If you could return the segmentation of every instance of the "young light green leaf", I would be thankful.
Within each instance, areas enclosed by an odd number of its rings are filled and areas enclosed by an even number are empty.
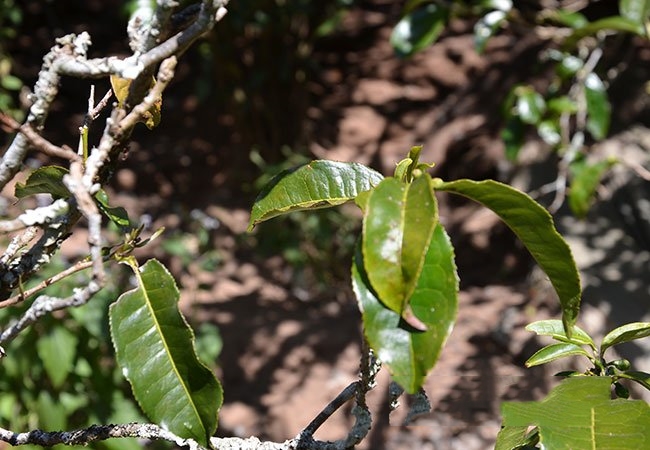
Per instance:
[[[73,369],[77,351],[77,346],[78,340],[76,335],[61,325],[51,329],[49,333],[40,337],[36,344],[38,354],[43,363],[46,372],[53,386],[57,389],[61,387]]]
[[[363,223],[362,246],[365,268],[372,286],[383,303],[393,311],[402,314],[419,278],[432,234],[437,222],[437,205],[430,183],[429,174],[423,174],[411,183],[404,183],[394,178],[388,178],[383,181],[371,192],[365,212]]]
[[[446,182],[434,180],[434,189],[463,195],[484,205],[496,213],[513,231],[523,243],[549,278],[559,298],[563,315],[563,323],[568,336],[571,337],[572,327],[576,321],[580,306],[581,288],[577,267],[568,245],[556,230],[551,215],[541,206],[527,195],[507,185],[490,180],[483,181],[461,180]]]
[[[213,374],[196,356],[193,334],[180,312],[178,305],[179,294],[173,278],[162,264],[155,260],[150,260],[140,268],[133,267],[138,287],[123,294],[110,308],[110,328],[118,363],[132,387],[134,395],[146,415],[154,422],[184,438],[192,438],[204,446],[209,446],[209,437],[216,431],[217,415],[223,399],[221,386]]]
[[[390,42],[397,54],[401,57],[408,57],[432,44],[441,34],[449,18],[449,9],[443,5],[433,4],[427,4],[408,13],[400,20],[393,30],[390,38]]]
[[[71,196],[71,194],[63,182],[63,176],[67,174],[68,170],[59,166],[45,166],[37,169],[29,175],[25,183],[16,183],[15,190],[15,196],[18,198],[23,198],[27,196],[44,193],[52,195],[53,199],[66,198]]]
[[[571,343],[559,343],[557,344],[553,344],[546,346],[539,350],[525,362],[526,367],[531,367],[547,363],[567,356],[582,355],[588,357],[590,357],[589,353],[581,347]]]
[[[362,254],[359,248],[356,254],[352,270],[352,285],[362,313],[365,336],[380,360],[389,367],[395,381],[411,394],[417,392],[424,382],[427,374],[435,365],[443,345],[450,333],[456,318],[458,306],[458,281],[452,245],[442,226],[438,224],[430,243],[420,277],[409,303],[417,317],[427,326],[425,331],[417,331],[403,321],[399,314],[386,307],[378,298],[371,286],[366,273]]]
[[[650,336],[650,322],[636,322],[632,323],[629,323],[615,329],[608,333],[603,339],[600,350],[601,356],[604,354],[607,349],[615,345]]]
[[[577,159],[571,163],[569,167],[571,174],[571,181],[568,199],[569,206],[574,214],[579,218],[584,218],[593,202],[595,194],[601,179],[604,174],[615,162],[610,160],[602,161],[591,164],[584,159]]]
[[[650,0],[619,0],[619,9],[621,16],[640,24],[643,26],[650,16]]]
[[[566,48],[573,48],[579,40],[587,36],[595,35],[597,33],[603,30],[610,30],[623,32],[627,32],[643,36],[645,32],[643,25],[633,20],[619,16],[614,16],[610,17],[606,17],[592,22],[589,22],[583,26],[575,29],[573,33],[565,39],[563,46]]]
[[[509,427],[537,426],[539,429],[540,443],[545,449],[597,449],[622,450],[647,448],[650,441],[650,407],[646,402],[637,400],[610,399],[611,377],[572,377],[565,380],[551,391],[547,398],[539,402],[506,402],[502,404],[503,425]]]
[[[578,345],[588,345],[595,350],[596,348],[595,344],[591,337],[583,330],[579,327],[575,325],[572,328],[571,338],[567,337],[561,320],[550,319],[548,320],[541,320],[529,324],[524,328],[527,330],[543,336],[550,336],[556,340],[567,343],[572,343]]]
[[[273,178],[263,189],[258,196],[252,208],[248,231],[251,231],[256,224],[274,217],[294,211],[300,210],[324,208],[338,205],[354,199],[361,193],[371,189],[383,179],[382,175],[366,166],[358,163],[347,163],[317,160],[302,166],[284,171]]]
[[[588,74],[585,80],[585,92],[587,107],[587,129],[596,140],[604,139],[607,135],[609,129],[611,113],[611,106],[608,99],[606,87],[600,78],[593,72]]]

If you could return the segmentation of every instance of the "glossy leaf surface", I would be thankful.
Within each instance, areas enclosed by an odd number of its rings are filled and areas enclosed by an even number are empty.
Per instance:
[[[59,166],[45,166],[39,168],[32,172],[24,183],[16,183],[15,190],[15,196],[18,198],[23,198],[31,195],[44,193],[52,195],[53,199],[64,198],[70,197],[71,194],[63,182],[63,176],[67,174],[68,170]]]
[[[525,363],[527,367],[531,367],[551,362],[564,357],[579,355],[589,357],[590,355],[581,347],[571,343],[560,343],[556,344],[552,344],[544,347],[531,356]]]
[[[452,245],[442,226],[438,224],[435,229],[417,285],[410,299],[410,304],[415,314],[427,327],[426,331],[415,330],[402,320],[399,314],[387,308],[377,297],[370,285],[363,263],[363,256],[359,250],[356,254],[352,270],[352,278],[353,288],[361,310],[366,338],[380,360],[389,367],[395,381],[401,385],[408,393],[415,393],[421,387],[427,374],[436,363],[442,347],[455,323],[458,306],[458,281]]]
[[[542,336],[549,336],[556,340],[563,342],[572,343],[580,345],[588,345],[595,350],[595,344],[590,336],[583,330],[579,327],[575,325],[572,328],[571,338],[567,337],[561,320],[549,319],[547,320],[541,320],[529,324],[524,328],[528,331],[530,331]]]
[[[541,206],[527,195],[507,185],[491,180],[477,182],[470,180],[459,180],[450,182],[434,181],[434,189],[460,194],[480,203],[495,212],[513,231],[526,247],[549,278],[559,298],[562,310],[565,330],[570,334],[578,315],[581,297],[581,287],[577,267],[573,258],[570,248],[555,228],[551,215]]]
[[[632,340],[641,339],[650,336],[650,322],[635,322],[633,323],[629,323],[615,329],[608,333],[603,339],[601,346],[601,355],[604,354],[605,350],[614,345],[632,341]]]
[[[443,31],[449,17],[449,11],[446,7],[436,4],[428,4],[417,8],[406,14],[398,23],[393,30],[390,38],[390,42],[398,55],[402,57],[408,57],[434,43]]]
[[[121,231],[126,232],[133,227],[132,226],[127,211],[121,207],[114,207],[110,206],[107,193],[101,188],[95,195],[98,207],[103,214],[110,220],[119,227]]]
[[[611,378],[607,377],[572,377],[565,380],[551,391],[547,398],[539,402],[505,402],[502,406],[503,426],[510,427],[538,426],[540,436],[540,444],[546,449],[597,449],[622,450],[650,448],[650,408],[646,402],[637,400],[610,399]]]
[[[370,194],[364,215],[363,224],[362,249],[365,269],[372,287],[382,302],[393,311],[402,314],[419,278],[432,234],[437,222],[437,206],[428,174],[424,174],[410,183],[404,183],[394,178],[386,178]]]
[[[269,219],[292,211],[330,207],[338,205],[354,199],[361,193],[369,190],[381,182],[383,176],[377,172],[361,164],[318,160],[302,166],[281,172],[266,185],[258,196],[253,206],[248,230],[251,231],[256,224]]]
[[[586,126],[588,130],[595,139],[600,140],[605,138],[609,130],[611,111],[611,106],[608,99],[606,87],[601,79],[594,73],[590,73],[585,80],[585,93],[588,113]]]
[[[173,278],[162,264],[155,260],[150,260],[139,269],[134,269],[138,287],[122,295],[110,308],[111,335],[116,351],[117,360],[132,387],[134,395],[144,412],[154,422],[182,437],[192,438],[206,447],[217,426],[217,414],[222,402],[222,389],[212,372],[198,360],[194,347],[194,335],[180,312],[178,305],[179,294]]]
[[[543,115],[546,110],[546,104],[543,97],[531,87],[527,86],[520,86],[515,92],[517,96],[516,107],[517,113],[523,122],[529,124],[538,124],[541,120]]]

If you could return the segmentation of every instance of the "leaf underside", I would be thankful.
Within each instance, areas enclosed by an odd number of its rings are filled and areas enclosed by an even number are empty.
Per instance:
[[[581,297],[581,288],[578,270],[569,247],[555,228],[551,215],[540,205],[527,195],[507,185],[491,180],[477,182],[470,180],[458,180],[450,182],[443,182],[436,185],[434,189],[460,194],[480,203],[495,212],[513,231],[526,247],[549,278],[558,295],[562,310],[564,327],[569,338],[578,315]]]

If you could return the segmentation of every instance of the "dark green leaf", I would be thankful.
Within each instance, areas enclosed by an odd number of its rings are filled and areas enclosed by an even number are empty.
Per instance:
[[[173,278],[161,263],[150,259],[143,267],[134,269],[138,287],[122,295],[110,308],[111,335],[116,351],[118,363],[133,389],[133,393],[144,412],[154,422],[182,437],[194,439],[205,447],[217,426],[217,414],[223,400],[221,387],[211,371],[198,360],[194,347],[194,335],[180,312],[178,305],[179,294]]]
[[[543,336],[550,336],[554,339],[562,342],[580,345],[588,345],[595,350],[596,348],[595,344],[591,337],[583,330],[579,327],[575,325],[572,328],[571,338],[567,338],[562,322],[559,320],[550,319],[548,320],[541,320],[529,324],[524,328],[527,330]]]
[[[594,73],[590,73],[585,80],[585,91],[587,107],[587,129],[595,139],[600,140],[606,137],[609,129],[611,112],[611,106],[609,102],[606,89],[601,79]]]
[[[409,302],[415,314],[427,327],[426,331],[415,330],[403,321],[399,314],[387,308],[376,296],[367,277],[361,252],[357,251],[352,270],[352,278],[353,288],[362,312],[364,331],[370,345],[383,363],[389,367],[394,379],[409,393],[416,393],[422,385],[427,374],[436,363],[442,347],[449,334],[456,319],[458,304],[458,282],[452,245],[442,226],[438,225],[434,231],[418,283]]]
[[[496,10],[488,13],[477,21],[474,27],[474,41],[476,50],[479,54],[484,52],[486,46],[489,39],[495,35],[506,18],[508,14],[504,11]]]
[[[650,390],[650,374],[645,372],[639,371],[627,371],[619,375],[622,378],[633,380],[641,385],[646,389]]]
[[[527,425],[522,427],[502,427],[497,436],[494,450],[509,450],[518,449],[529,443],[528,430]]]
[[[644,26],[650,15],[650,0],[619,0],[619,8],[621,16]]]
[[[581,286],[577,268],[569,247],[556,230],[551,216],[545,209],[527,195],[507,185],[490,180],[483,181],[461,180],[446,182],[434,181],[434,189],[463,195],[484,205],[496,213],[513,231],[523,243],[549,278],[559,297],[563,315],[563,324],[569,335],[579,312],[581,296]]]
[[[400,314],[404,312],[408,301],[419,279],[433,231],[437,223],[437,205],[430,183],[429,174],[423,174],[411,183],[404,183],[394,178],[386,178],[371,192],[364,216],[362,246],[365,268],[372,286],[382,302],[390,309]]]
[[[525,133],[524,124],[518,116],[514,115],[509,115],[505,127],[502,131],[501,136],[504,142],[506,158],[511,161],[515,161],[524,142]]]
[[[435,4],[427,4],[408,13],[402,18],[394,28],[390,38],[390,42],[397,54],[401,57],[407,57],[429,46],[437,39],[444,29],[449,17],[449,11],[446,7]]]
[[[284,171],[275,177],[266,185],[258,196],[252,209],[248,231],[252,230],[255,225],[270,218],[293,211],[329,207],[341,204],[354,199],[362,192],[370,190],[382,180],[383,176],[377,172],[361,164],[355,163],[345,163],[330,161],[314,161],[300,167]]]
[[[515,93],[517,95],[516,108],[517,115],[525,123],[535,125],[540,122],[546,109],[546,105],[543,97],[531,87],[525,86],[520,86]]]
[[[634,340],[644,338],[650,336],[650,322],[636,322],[632,323],[629,323],[613,330],[606,335],[603,339],[600,351],[602,356],[609,347]]]
[[[62,326],[58,326],[51,329],[49,333],[40,337],[36,344],[38,354],[48,375],[53,386],[58,389],[62,386],[70,372],[72,372],[77,352],[77,346],[78,340],[76,335]]]
[[[567,356],[582,355],[589,358],[590,356],[583,348],[571,343],[559,343],[557,344],[553,344],[546,346],[539,350],[526,361],[526,366],[531,367],[547,363]]]
[[[593,202],[596,191],[604,174],[614,163],[613,161],[601,161],[594,164],[589,164],[585,159],[577,159],[569,165],[571,176],[571,181],[568,199],[569,205],[573,213],[580,218],[584,218]]]
[[[20,183],[16,183],[15,190],[15,196],[19,198],[23,198],[31,195],[44,193],[51,194],[53,199],[66,198],[71,196],[71,194],[63,182],[63,176],[67,174],[68,170],[62,167],[56,166],[46,166],[37,169],[31,173],[24,184]]]
[[[127,232],[133,228],[126,210],[121,207],[110,207],[107,193],[101,188],[95,195],[99,210],[110,220],[117,225],[122,232]]]
[[[508,427],[538,426],[540,436],[540,444],[546,449],[592,449],[623,450],[648,448],[650,441],[650,408],[646,402],[620,399],[610,400],[611,377],[574,377],[563,380],[542,402],[505,402],[502,406],[503,424]]]

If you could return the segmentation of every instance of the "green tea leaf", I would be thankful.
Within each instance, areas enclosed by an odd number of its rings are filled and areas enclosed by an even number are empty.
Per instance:
[[[488,40],[496,34],[500,28],[501,24],[505,21],[508,12],[500,10],[496,10],[487,13],[477,21],[474,27],[474,42],[477,53],[483,53],[487,44]]]
[[[576,355],[582,355],[589,358],[591,356],[581,347],[571,343],[560,343],[558,344],[552,344],[544,347],[531,356],[525,363],[526,367],[531,367],[547,363],[564,357]]]
[[[63,182],[63,176],[67,174],[68,170],[59,166],[45,166],[37,169],[29,175],[25,183],[16,183],[15,190],[15,196],[18,198],[23,198],[31,195],[44,193],[52,195],[53,199],[68,198],[71,194]]]
[[[620,377],[634,381],[638,383],[650,391],[650,373],[639,371],[627,371],[619,375]]]
[[[539,402],[506,402],[502,404],[503,425],[509,427],[538,426],[541,444],[546,449],[594,449],[623,450],[649,448],[650,442],[650,407],[646,402],[637,400],[610,399],[611,377],[572,377],[565,380],[551,391],[547,398]]]
[[[551,215],[541,206],[527,195],[507,185],[491,180],[482,181],[462,180],[447,182],[434,180],[434,189],[459,194],[478,202],[492,210],[512,229],[547,275],[559,297],[563,315],[563,323],[568,336],[571,337],[572,327],[576,321],[580,306],[581,288],[577,267],[569,247],[555,228]]]
[[[527,330],[543,336],[550,336],[554,339],[562,342],[571,343],[578,345],[588,345],[595,350],[596,348],[595,344],[591,337],[586,332],[576,325],[572,326],[571,338],[567,337],[561,320],[550,319],[548,320],[541,320],[529,324],[524,328]]]
[[[420,277],[409,303],[417,316],[426,326],[426,331],[417,331],[403,321],[399,314],[386,307],[378,298],[371,286],[364,268],[363,257],[359,247],[353,262],[352,275],[352,285],[362,313],[365,336],[380,360],[390,368],[394,380],[410,393],[416,393],[424,382],[427,374],[435,365],[443,345],[450,333],[456,318],[458,306],[458,281],[452,245],[442,226],[438,224],[431,240]]]
[[[110,220],[117,225],[122,232],[128,232],[133,227],[128,216],[128,212],[122,207],[110,207],[107,193],[101,188],[95,195],[99,210]]]
[[[69,374],[73,371],[77,350],[77,346],[78,340],[76,335],[62,326],[58,326],[51,329],[49,333],[40,337],[36,344],[38,354],[43,363],[46,372],[53,386],[58,389],[63,385]]]
[[[634,22],[644,25],[648,19],[650,14],[650,0],[619,0],[619,9],[621,16],[622,16]]]
[[[394,28],[390,38],[390,42],[399,57],[407,57],[427,47],[437,40],[444,28],[449,18],[449,9],[441,5],[433,4],[427,4],[408,13],[402,18]]]
[[[523,146],[525,135],[524,125],[520,118],[516,115],[510,114],[507,118],[505,126],[501,133],[501,137],[504,142],[505,148],[505,153],[508,160],[512,161],[516,160],[520,150]]]
[[[497,436],[494,450],[511,450],[520,448],[527,444],[529,440],[527,436],[528,427],[525,426],[521,427],[511,427],[502,427]]]
[[[205,447],[217,427],[217,414],[223,399],[221,386],[211,371],[198,360],[195,350],[193,334],[180,312],[178,305],[179,294],[173,278],[162,264],[155,260],[149,260],[144,266],[134,269],[138,287],[123,294],[110,308],[111,335],[116,351],[117,360],[132,387],[134,395],[146,415],[154,422],[182,437],[194,439]]]
[[[629,323],[615,329],[608,333],[603,339],[600,351],[602,356],[609,347],[634,340],[644,338],[650,336],[650,322],[636,322],[632,323]]]
[[[372,286],[382,302],[393,311],[402,314],[420,276],[433,231],[437,223],[437,206],[428,174],[423,174],[411,183],[404,183],[394,178],[385,178],[371,193],[364,213],[362,246],[365,268]]]
[[[521,86],[516,89],[515,94],[517,95],[516,108],[517,114],[524,123],[535,125],[541,121],[543,115],[546,110],[546,104],[544,98],[530,86]]]
[[[608,99],[606,87],[600,78],[594,73],[590,73],[585,80],[585,91],[587,106],[587,129],[595,139],[600,140],[606,137],[609,129],[611,113],[611,106]]]
[[[595,35],[597,33],[602,30],[610,30],[623,32],[627,32],[643,36],[645,32],[644,27],[642,24],[628,18],[617,16],[613,16],[611,17],[607,17],[588,23],[585,25],[574,30],[574,32],[565,40],[564,45],[565,48],[569,48],[574,47],[579,40],[587,36]]]
[[[570,207],[572,211],[577,217],[582,218],[586,216],[595,196],[596,191],[604,173],[616,162],[612,161],[602,161],[591,164],[584,159],[576,159],[570,164],[571,180],[568,201]]]
[[[324,208],[338,205],[354,199],[362,192],[370,190],[383,179],[382,175],[366,166],[356,163],[346,163],[330,161],[313,161],[308,164],[281,172],[270,181],[259,194],[252,208],[248,231],[251,231],[256,224],[274,217],[294,211],[300,210]]]

